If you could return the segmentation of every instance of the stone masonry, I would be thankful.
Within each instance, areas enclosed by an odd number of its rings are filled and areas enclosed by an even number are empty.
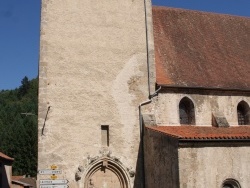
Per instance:
[[[40,49],[39,80],[39,108],[38,127],[39,131],[38,150],[38,170],[45,169],[50,169],[51,165],[56,165],[58,169],[62,170],[62,174],[57,175],[57,179],[68,179],[70,188],[83,187],[85,177],[76,177],[79,166],[87,167],[88,161],[92,158],[100,156],[100,152],[107,151],[120,161],[124,167],[137,172],[136,165],[138,159],[139,135],[138,105],[149,97],[149,85],[153,93],[154,79],[152,28],[148,27],[148,50],[146,43],[146,33],[145,22],[151,22],[151,1],[146,2],[147,8],[147,19],[145,19],[145,10],[144,1],[128,1],[114,0],[108,1],[86,0],[42,0]],[[101,142],[101,125],[109,125],[109,147],[104,149]],[[132,187],[137,176],[129,178],[128,187]],[[40,179],[50,178],[50,175],[38,175],[38,185]],[[148,85],[148,69],[147,62],[149,62],[151,80]],[[129,177],[129,170],[126,171]]]

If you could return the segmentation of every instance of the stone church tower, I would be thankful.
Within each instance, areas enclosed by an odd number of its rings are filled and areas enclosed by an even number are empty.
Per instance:
[[[247,18],[163,7],[151,7],[151,0],[113,0],[109,1],[85,0],[42,0],[40,63],[39,67],[38,184],[41,188],[54,188],[52,184],[60,184],[59,188],[178,188],[223,187],[245,188],[249,186],[250,170],[250,63],[250,20]]]
[[[128,188],[141,186],[141,155],[139,147],[140,139],[139,114],[139,105],[145,101],[154,91],[154,77],[152,29],[146,25],[151,22],[151,2],[137,1],[132,0],[128,1],[120,0],[103,1],[95,0],[42,0],[39,75],[39,111],[38,170],[38,185],[41,185],[41,180],[52,179],[67,179],[69,188],[88,188],[97,187]],[[43,174],[40,170],[47,170],[51,167],[59,172],[58,174]]]

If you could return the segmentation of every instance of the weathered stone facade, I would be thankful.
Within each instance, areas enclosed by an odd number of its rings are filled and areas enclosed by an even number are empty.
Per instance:
[[[148,33],[148,41],[146,41],[146,22],[151,23],[151,4],[150,0],[146,2],[148,12],[145,13],[144,1],[124,1],[68,0],[64,1],[58,0],[43,0],[42,3],[39,78],[39,113],[38,170],[47,169],[53,164],[63,172],[57,175],[57,179],[68,179],[69,188],[82,187],[86,184],[84,174],[77,169],[82,165],[86,171],[91,164],[90,159],[100,159],[103,154],[103,150],[107,150],[111,157],[106,157],[110,164],[117,160],[128,184],[123,187],[133,187],[135,182],[139,183],[135,186],[140,187],[140,178],[138,165],[140,157],[139,150],[139,115],[138,108],[139,104],[147,99],[150,93],[148,86],[153,90],[154,86],[153,43],[151,24],[147,27]],[[108,125],[109,130],[108,137],[109,143],[107,148],[103,146],[102,140],[101,125]],[[38,185],[40,179],[50,178],[50,175],[38,175]],[[148,63],[151,68],[149,72],[151,78],[148,85]],[[129,174],[136,172],[135,176]]]
[[[227,147],[218,147],[219,143],[213,145],[208,147],[204,147],[201,143],[199,147],[185,148],[181,148],[178,150],[179,160],[179,168],[180,184],[180,188],[197,187],[213,187],[218,188],[222,187],[223,181],[229,178],[237,180],[240,184],[242,188],[247,188],[249,185],[249,180],[250,176],[249,172],[250,168],[250,153],[249,146],[240,146],[241,144],[237,146],[231,147],[229,143]]]
[[[178,140],[170,137],[166,137],[165,135],[150,131],[145,130],[144,140],[145,158],[145,184],[147,188],[179,188],[179,178],[178,157]]]
[[[226,179],[233,179],[237,180],[242,188],[248,187],[249,183],[249,171],[250,157],[249,142],[231,140],[223,141],[216,140],[184,141],[178,139],[178,138],[155,131],[149,129],[145,129],[144,141],[145,151],[145,164],[146,174],[145,178],[146,182],[146,187],[165,188],[186,188],[213,187],[218,188],[222,187],[223,183]]]
[[[179,104],[182,98],[187,97],[194,103],[196,125],[203,126],[208,126],[212,125],[212,114],[218,112],[222,113],[227,120],[230,126],[238,126],[237,110],[237,106],[242,100],[250,104],[250,100],[249,93],[240,92],[236,92],[232,93],[233,92],[219,91],[194,91],[190,90],[185,92],[171,92],[171,91],[160,93],[157,98],[155,104],[155,119],[157,125],[180,125],[179,114]]]

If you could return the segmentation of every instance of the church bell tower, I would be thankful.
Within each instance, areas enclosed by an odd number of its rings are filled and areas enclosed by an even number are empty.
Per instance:
[[[150,94],[154,81],[148,77],[154,78],[153,61],[153,47],[151,25],[151,2],[140,0],[112,0],[108,1],[92,0],[42,0],[39,74],[39,108],[38,127],[39,131],[38,140],[38,185],[49,185],[58,180],[62,181],[71,188],[91,188],[98,187],[124,188],[141,187],[142,178],[140,144],[139,114],[138,109],[139,104],[146,100]]]

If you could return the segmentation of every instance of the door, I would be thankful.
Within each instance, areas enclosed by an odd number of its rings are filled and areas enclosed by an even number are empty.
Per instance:
[[[122,188],[121,184],[117,175],[109,169],[105,167],[102,167],[93,174],[88,180],[88,187],[86,188]]]

